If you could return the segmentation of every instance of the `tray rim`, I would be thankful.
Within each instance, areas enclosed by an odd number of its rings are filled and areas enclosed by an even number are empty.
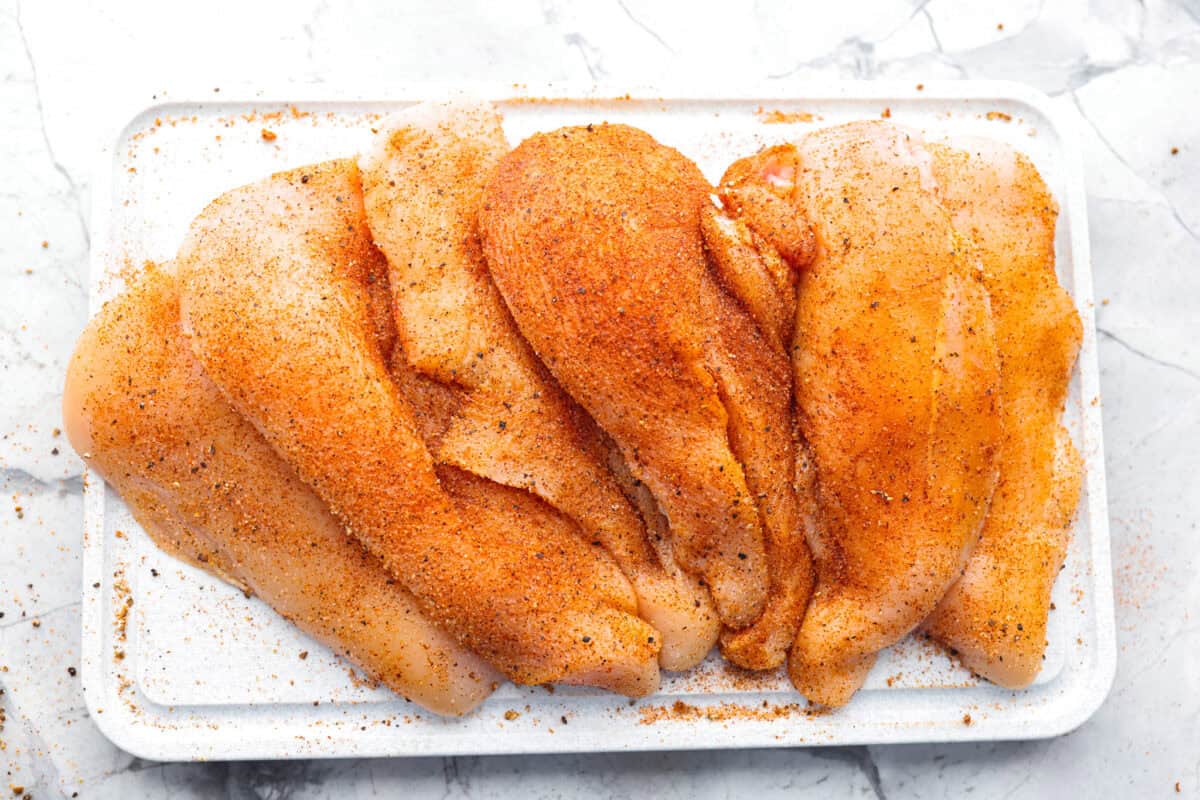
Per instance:
[[[1109,527],[1092,270],[1079,120],[1039,90],[1013,81],[973,80],[933,80],[919,85],[912,81],[792,80],[761,84],[730,86],[715,84],[697,93],[694,84],[637,87],[597,84],[420,83],[406,86],[402,92],[368,92],[326,84],[299,84],[266,90],[249,84],[219,88],[181,87],[176,91],[129,93],[116,101],[106,137],[95,158],[91,181],[89,316],[97,312],[96,280],[106,274],[113,160],[132,125],[150,113],[174,108],[251,103],[267,106],[367,104],[389,106],[461,94],[486,97],[496,102],[604,102],[618,99],[636,102],[738,102],[791,103],[841,101],[1002,101],[1026,105],[1046,119],[1062,143],[1063,193],[1059,201],[1071,223],[1069,245],[1072,259],[1072,295],[1083,324],[1083,339],[1077,361],[1082,398],[1097,398],[1096,404],[1084,403],[1080,432],[1087,445],[1085,480],[1088,503],[1077,512],[1088,519],[1090,548],[1087,552],[1094,609],[1095,663],[1067,699],[1071,710],[1032,731],[985,723],[963,728],[954,735],[913,736],[910,728],[881,724],[872,731],[855,732],[829,740],[794,742],[750,737],[709,743],[681,735],[678,743],[646,740],[630,745],[605,743],[577,746],[563,740],[540,740],[532,746],[517,733],[490,737],[476,748],[372,748],[345,736],[330,736],[328,749],[312,751],[287,748],[287,733],[279,733],[273,746],[260,741],[257,747],[224,749],[214,755],[197,753],[187,742],[185,731],[153,727],[120,705],[103,709],[107,659],[98,657],[103,643],[105,483],[85,468],[81,622],[82,686],[89,715],[104,735],[123,750],[150,760],[275,759],[620,752],[978,741],[1030,740],[1050,738],[1068,733],[1087,721],[1103,704],[1115,679],[1117,659]]]

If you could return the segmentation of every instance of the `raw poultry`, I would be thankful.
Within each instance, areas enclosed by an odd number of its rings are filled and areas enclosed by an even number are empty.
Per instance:
[[[470,711],[490,694],[500,676],[483,660],[453,640],[421,613],[414,598],[391,578],[380,563],[343,529],[316,495],[273,450],[253,426],[233,410],[200,368],[180,326],[178,289],[173,266],[151,266],[125,292],[105,306],[82,335],[68,370],[64,395],[65,430],[74,448],[119,492],[145,530],[166,551],[252,592],[310,635],[342,653],[397,693],[439,713],[457,715]]]
[[[531,136],[501,162],[485,196],[480,225],[489,267],[520,329],[560,383],[618,444],[634,476],[645,484],[669,521],[674,556],[681,567],[706,581],[725,626],[725,653],[744,666],[768,668],[781,663],[811,586],[810,564],[791,480],[795,459],[791,427],[790,380],[783,352],[719,283],[708,262],[700,224],[711,188],[691,161],[639,130],[622,125],[590,125]]]
[[[1081,480],[1080,459],[1059,421],[1080,336],[1078,315],[1054,274],[1055,202],[1027,158],[995,143],[931,144],[916,133],[878,120],[825,128],[734,162],[715,190],[686,156],[628,125],[595,124],[534,134],[510,151],[497,110],[483,103],[428,103],[383,120],[364,155],[286,171],[218,197],[194,221],[172,267],[152,267],[95,319],[80,341],[68,375],[64,410],[70,439],[164,549],[251,591],[399,693],[442,714],[464,714],[484,700],[502,676],[519,683],[576,682],[638,697],[657,690],[661,671],[691,668],[718,642],[727,661],[757,671],[786,666],[796,688],[812,702],[839,707],[860,688],[878,653],[921,625],[978,673],[1006,687],[1026,686],[1041,667],[1051,586],[1063,561]]]
[[[628,497],[607,462],[619,455],[584,411],[561,390],[523,339],[487,271],[475,223],[487,181],[508,149],[498,112],[487,104],[425,104],[401,112],[382,123],[375,147],[362,157],[366,213],[376,242],[387,258],[399,339],[394,368],[407,374],[400,381],[412,394],[439,390],[417,383],[433,381],[452,404],[446,413],[427,412],[425,438],[438,462],[536,495],[562,514],[565,523],[579,526],[578,535],[603,547],[616,561],[637,595],[639,613],[661,634],[660,664],[672,670],[687,669],[703,659],[716,639],[718,624],[707,590],[676,567],[665,535],[651,536],[635,504],[635,488],[627,482]],[[659,513],[653,506],[642,509],[654,525]]]
[[[792,350],[798,427],[813,456],[818,520],[813,546],[819,579],[788,664],[793,682],[806,697],[827,705],[843,705],[862,684],[879,651],[902,639],[931,612],[950,585],[959,577],[985,517],[996,481],[999,438],[999,364],[989,298],[970,241],[956,233],[949,214],[935,196],[928,153],[917,135],[883,122],[862,122],[816,131],[791,147],[775,148],[732,168],[722,184],[731,210],[800,269]],[[802,264],[795,254],[808,254],[779,199],[792,206],[792,218],[805,221],[815,238],[815,255]]]
[[[636,616],[636,600],[627,581],[604,551],[591,546],[539,499],[456,469],[437,474],[409,405],[393,382],[386,362],[392,335],[386,264],[367,231],[359,173],[353,161],[334,161],[290,171],[221,196],[195,220],[179,253],[183,321],[204,371],[348,527],[413,595],[428,616],[514,681],[528,684],[555,681],[591,683],[635,696],[655,690],[658,680],[656,631]]]
[[[929,145],[939,196],[952,214],[956,229],[972,238],[992,301],[1001,365],[1001,437],[998,483],[981,536],[962,575],[926,622],[924,629],[956,651],[970,669],[1004,687],[1017,688],[1030,684],[1040,670],[1045,648],[1051,589],[1067,554],[1070,526],[1079,497],[1082,478],[1082,461],[1060,419],[1081,337],[1079,314],[1055,275],[1054,243],[1057,206],[1032,162],[1012,149],[990,140],[961,141],[960,147]]]

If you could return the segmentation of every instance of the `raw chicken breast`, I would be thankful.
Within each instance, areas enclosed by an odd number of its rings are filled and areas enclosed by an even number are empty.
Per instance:
[[[106,305],[81,336],[68,371],[64,396],[65,430],[74,448],[119,492],[145,530],[165,550],[253,592],[305,632],[344,655],[399,694],[440,714],[459,715],[471,710],[490,694],[500,677],[489,665],[435,626],[419,609],[416,602],[345,529],[248,422],[235,412],[201,370],[180,327],[178,293],[172,268],[152,267],[119,297]]]
[[[636,600],[627,581],[604,551],[580,539],[540,499],[469,475],[436,472],[410,405],[389,373],[387,264],[370,241],[358,170],[353,161],[332,161],[283,173],[218,197],[194,222],[179,254],[183,319],[198,357],[208,375],[348,527],[413,594],[425,614],[517,683],[582,682],[637,696],[655,690],[659,680],[655,631],[636,616]]]
[[[939,196],[952,213],[956,228],[972,238],[984,268],[984,278],[991,295],[1001,367],[1002,434],[997,488],[980,539],[970,557],[965,572],[924,625],[927,631],[957,652],[967,666],[1001,686],[1018,689],[1031,683],[1041,669],[1052,586],[1065,558],[1082,479],[1082,461],[1059,421],[1081,336],[1081,324],[1073,303],[1055,275],[1054,240],[1057,208],[1037,170],[1026,157],[999,143],[983,140],[964,143],[964,149],[930,144]]]
[[[508,150],[497,113],[489,104],[464,102],[417,105],[382,122],[373,148],[361,158],[366,210],[373,237],[387,258],[401,347],[394,368],[411,371],[446,388],[455,398],[432,451],[436,461],[539,496],[578,528],[577,535],[602,546],[614,558],[637,594],[639,614],[660,632],[660,664],[667,669],[686,669],[701,660],[714,645],[719,625],[707,591],[675,566],[665,540],[651,541],[641,516],[606,463],[612,448],[589,417],[558,386],[523,339],[487,271],[477,232],[476,219],[487,180]]]

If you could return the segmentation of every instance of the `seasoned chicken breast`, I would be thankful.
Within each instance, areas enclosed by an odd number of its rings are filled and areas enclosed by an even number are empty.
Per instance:
[[[641,131],[618,124],[563,129],[530,137],[502,161],[485,195],[480,224],[489,269],[519,327],[562,386],[589,412],[619,446],[633,476],[643,483],[668,520],[676,562],[709,585],[723,623],[732,630],[746,629],[762,617],[773,586],[801,609],[807,597],[807,553],[796,523],[790,480],[793,461],[786,363],[770,348],[768,335],[718,281],[704,248],[700,222],[711,190],[694,164]],[[767,666],[782,660],[787,638],[766,628],[795,624],[799,611],[771,614],[760,629],[731,648],[732,634],[726,638],[726,653],[748,665]]]
[[[686,669],[701,660],[715,643],[719,625],[707,591],[675,566],[666,541],[652,542],[640,515],[606,464],[611,446],[588,416],[557,385],[520,334],[486,268],[477,231],[477,216],[486,182],[508,149],[497,112],[488,104],[456,102],[419,104],[382,122],[373,148],[361,158],[367,218],[375,241],[387,258],[400,341],[395,368],[417,374],[400,382],[407,387],[424,378],[452,393],[454,408],[429,416],[442,419],[441,429],[428,439],[435,461],[538,496],[564,516],[564,524],[611,554],[637,594],[638,613],[661,633],[660,665],[668,669]]]
[[[339,652],[402,696],[441,714],[460,715],[476,707],[494,689],[500,674],[429,621],[415,601],[346,530],[251,425],[235,412],[201,370],[180,327],[178,293],[172,267],[152,267],[115,300],[107,304],[82,334],[68,369],[64,398],[65,429],[73,448],[118,491],[150,536],[164,549],[254,593],[305,632]]]
[[[1064,561],[1082,480],[1082,461],[1059,421],[1082,334],[1078,312],[1055,275],[1054,242],[1057,208],[1035,166],[1024,156],[994,141],[974,140],[957,147],[929,145],[939,197],[952,213],[955,227],[974,241],[993,308],[1001,368],[1001,440],[998,484],[979,542],[972,552],[963,575],[925,623],[925,630],[957,652],[968,667],[1003,687],[1017,688],[1030,684],[1041,668],[1052,585]]]
[[[721,639],[722,654],[733,663],[747,669],[774,669],[782,664],[794,640],[812,591],[814,577],[807,538],[814,521],[808,484],[794,483],[797,460],[803,447],[794,425],[791,370],[787,344],[795,311],[794,273],[780,256],[761,244],[747,227],[706,203],[701,210],[701,226],[713,273],[701,282],[701,311],[710,328],[708,362],[717,379],[729,418],[730,447],[745,468],[747,484],[756,500],[763,525],[768,563],[768,598],[762,614],[753,624],[740,629],[726,628]]]
[[[764,671],[784,664],[795,687],[814,703],[841,707],[860,689],[879,653],[920,626],[980,675],[1011,689],[1032,683],[1044,659],[1051,590],[1064,562],[1082,481],[1082,462],[1060,420],[1082,332],[1078,314],[1055,274],[1056,203],[1031,161],[1006,145],[981,139],[929,144],[918,133],[876,119],[824,128],[734,162],[714,189],[691,160],[637,128],[603,123],[534,134],[510,151],[497,110],[484,102],[419,103],[380,122],[365,154],[282,172],[219,196],[193,222],[174,262],[148,266],[84,331],[68,371],[63,403],[66,434],[88,464],[111,484],[160,548],[249,592],[406,698],[443,715],[470,713],[506,678],[521,684],[581,683],[640,698],[659,689],[662,670],[689,669],[718,644],[733,665]]]
[[[928,151],[915,135],[879,121],[845,125],[814,132],[795,146],[770,150],[731,169],[737,185],[724,192],[749,228],[801,266],[792,349],[798,425],[813,459],[799,459],[798,485],[815,485],[813,546],[819,580],[788,663],[792,681],[809,699],[828,705],[843,705],[861,685],[879,650],[899,640],[921,622],[960,574],[980,530],[996,480],[999,437],[999,366],[989,300],[969,240],[956,234],[948,213],[935,196]],[[808,222],[816,247],[809,263],[806,226]],[[790,220],[778,201],[782,198],[794,207]]]
[[[359,172],[353,161],[333,161],[282,173],[219,197],[194,221],[179,255],[183,319],[201,366],[230,400],[414,597],[427,616],[517,683],[580,682],[638,696],[658,686],[656,631],[636,616],[636,600],[627,581],[604,551],[582,540],[541,499],[459,471],[436,472],[410,405],[388,371],[388,292],[385,260],[372,244],[366,223]]]

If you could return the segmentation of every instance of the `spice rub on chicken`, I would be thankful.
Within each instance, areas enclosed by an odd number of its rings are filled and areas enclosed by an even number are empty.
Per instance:
[[[392,366],[411,393],[442,392],[454,407],[424,415],[435,429],[425,437],[437,463],[536,495],[563,516],[563,525],[576,527],[578,536],[605,549],[626,576],[637,598],[638,613],[659,632],[661,666],[669,670],[687,669],[702,660],[717,639],[718,621],[707,590],[676,566],[666,537],[648,525],[608,462],[621,456],[587,414],[559,387],[519,332],[487,270],[475,223],[486,183],[508,148],[497,111],[486,103],[422,103],[382,121],[373,147],[361,158],[367,218],[375,241],[387,258],[399,343]],[[658,511],[645,510],[654,526]]]
[[[751,637],[726,652],[741,653],[747,664],[771,666],[780,662],[809,591],[808,553],[796,520],[788,368],[766,333],[719,282],[704,246],[701,219],[711,189],[693,162],[639,130],[621,125],[594,125],[533,135],[502,160],[485,196],[479,224],[490,271],[520,329],[558,381],[617,443],[634,477],[643,482],[667,518],[675,561],[708,584],[725,628],[735,632],[764,621]],[[774,597],[786,597],[786,611],[763,617]]]
[[[1001,432],[998,484],[979,541],[970,555],[964,573],[924,624],[925,630],[956,651],[969,668],[1001,686],[1018,689],[1031,683],[1042,667],[1052,587],[1066,556],[1069,534],[1082,483],[1082,462],[1060,420],[1081,338],[1081,323],[1073,302],[1056,278],[1054,248],[1057,207],[1034,164],[1011,148],[989,140],[969,140],[952,145],[929,145],[938,194],[952,215],[957,230],[971,238],[983,267],[984,282],[991,295],[1001,367]]]
[[[221,196],[195,219],[179,253],[182,316],[200,364],[223,393],[415,598],[426,615],[516,683],[583,682],[638,696],[659,685],[655,630],[636,615],[636,599],[627,581],[604,551],[582,540],[539,499],[520,491],[495,492],[496,485],[465,472],[437,473],[410,406],[387,369],[390,319],[386,261],[372,243],[367,227],[359,171],[354,162],[344,159],[289,171]]]
[[[180,325],[178,288],[173,266],[151,267],[95,317],[80,338],[68,370],[64,395],[65,431],[73,446],[121,495],[141,525],[161,548],[252,592],[308,634],[342,654],[397,693],[439,714],[459,715],[472,710],[490,694],[500,677],[487,663],[435,625],[373,555],[345,531],[318,496],[294,472],[246,419],[237,413],[200,368]]]
[[[878,651],[902,639],[928,615],[960,573],[980,531],[996,481],[999,443],[999,363],[990,302],[970,241],[955,230],[950,214],[935,195],[927,149],[916,134],[882,122],[861,122],[815,131],[796,144],[763,153],[730,170],[736,181],[725,194],[734,210],[759,237],[794,260],[808,249],[805,226],[815,238],[811,260],[800,265],[792,349],[798,428],[813,458],[797,476],[815,486],[814,550],[818,583],[789,660],[789,672],[797,688],[811,700],[834,706],[845,704],[864,681]]]
[[[247,590],[404,697],[444,715],[468,714],[505,678],[521,684],[580,683],[639,698],[659,688],[662,670],[689,669],[714,648],[739,668],[787,671],[795,687],[817,705],[843,706],[862,685],[878,653],[919,627],[957,652],[971,669],[1006,688],[1029,685],[1041,666],[1051,588],[1063,563],[1082,478],[1081,462],[1060,419],[1081,334],[1078,314],[1054,273],[1055,202],[1028,158],[997,142],[928,143],[917,132],[876,120],[827,127],[734,161],[714,188],[686,155],[625,124],[594,124],[536,133],[510,150],[498,109],[483,102],[420,103],[372,124],[374,137],[364,154],[285,171],[220,195],[197,216],[171,264],[149,267],[85,329],[68,371],[63,410],[69,440],[122,497],[158,546]]]

